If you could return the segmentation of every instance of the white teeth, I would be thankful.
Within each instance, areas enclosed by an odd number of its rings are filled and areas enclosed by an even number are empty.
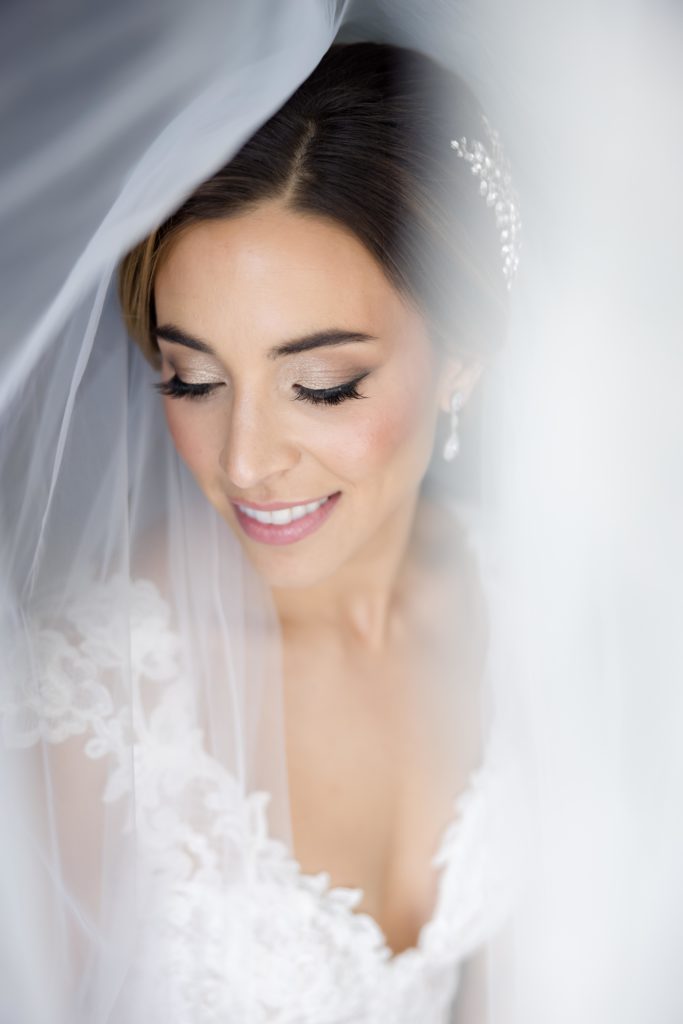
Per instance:
[[[273,525],[284,525],[301,518],[311,513],[323,505],[329,499],[326,497],[317,501],[313,501],[304,505],[296,505],[289,508],[267,512],[246,507],[238,504],[240,511],[249,517],[261,523]]]
[[[273,511],[271,514],[271,520],[274,525],[283,525],[291,522],[293,517],[293,509],[291,508]]]

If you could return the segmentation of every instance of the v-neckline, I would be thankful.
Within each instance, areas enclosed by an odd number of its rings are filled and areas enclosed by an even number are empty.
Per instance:
[[[375,953],[386,966],[398,965],[425,955],[429,935],[444,911],[443,903],[446,878],[458,861],[458,850],[474,805],[481,792],[481,782],[488,768],[490,735],[484,746],[483,755],[477,767],[470,772],[466,784],[453,801],[453,810],[441,832],[429,864],[436,873],[437,896],[431,914],[419,929],[415,944],[397,952],[392,949],[383,928],[371,913],[354,909],[363,899],[366,891],[361,887],[331,885],[329,872],[322,869],[317,872],[305,872],[300,862],[286,843],[271,838],[266,821],[264,827],[268,840],[281,847],[299,884],[317,890],[318,898],[324,903],[331,901],[342,904],[352,923],[355,918],[362,927],[371,929],[376,939]],[[266,790],[250,794],[269,802],[271,795]]]

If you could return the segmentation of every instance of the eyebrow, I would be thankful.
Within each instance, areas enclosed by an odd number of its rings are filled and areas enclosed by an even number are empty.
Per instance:
[[[352,331],[346,329],[331,328],[308,334],[282,343],[269,350],[268,354],[269,358],[276,359],[283,356],[296,354],[316,348],[333,346],[355,342],[373,341],[377,338],[364,332]],[[205,342],[190,335],[173,324],[166,324],[155,328],[155,334],[167,341],[185,346],[194,350],[215,356],[214,350]]]

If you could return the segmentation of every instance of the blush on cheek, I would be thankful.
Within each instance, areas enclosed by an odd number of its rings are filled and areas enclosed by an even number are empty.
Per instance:
[[[401,450],[408,441],[413,425],[412,418],[401,413],[406,411],[394,407],[379,411],[366,425],[366,430],[358,432],[358,442],[362,449],[362,453],[366,460],[376,467],[385,463]]]
[[[419,458],[425,445],[430,445],[433,426],[433,419],[424,389],[414,388],[397,393],[394,401],[387,401],[381,404],[375,403],[345,425],[345,429],[336,431],[333,438],[327,438],[329,450],[335,452],[339,474],[351,480],[377,475],[386,466],[398,460],[411,460],[412,454]]]

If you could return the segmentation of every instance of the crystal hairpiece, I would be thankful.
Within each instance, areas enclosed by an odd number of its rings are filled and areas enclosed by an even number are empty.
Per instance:
[[[482,116],[483,127],[488,141],[488,146],[478,140],[469,140],[465,137],[451,140],[450,144],[455,153],[469,164],[473,175],[479,178],[479,191],[488,206],[493,208],[500,239],[504,275],[509,291],[519,263],[519,252],[521,245],[521,224],[517,198],[513,188],[509,164],[504,154],[498,133],[491,127],[487,119]]]

